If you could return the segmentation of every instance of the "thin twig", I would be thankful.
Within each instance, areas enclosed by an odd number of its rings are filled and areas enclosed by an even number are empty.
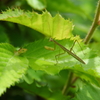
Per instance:
[[[90,29],[85,39],[84,38],[84,43],[87,44],[88,44],[93,34],[93,33],[98,25],[99,18],[100,8],[100,0],[98,2],[96,11],[94,19]]]
[[[62,94],[67,95],[69,89],[71,85],[71,81],[73,77],[73,72],[69,72],[69,75],[67,81],[64,86],[62,92]]]

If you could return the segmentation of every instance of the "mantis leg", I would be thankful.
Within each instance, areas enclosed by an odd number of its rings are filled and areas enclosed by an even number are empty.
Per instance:
[[[70,47],[70,51],[72,51],[75,44],[77,42],[81,49],[84,55],[85,55],[82,48],[77,40],[75,40],[71,48]]]
[[[75,40],[71,48],[70,49],[71,52],[77,40]]]
[[[64,53],[61,53],[55,56],[56,62],[56,64],[58,64],[58,60],[59,56],[65,54],[67,52],[62,52]]]

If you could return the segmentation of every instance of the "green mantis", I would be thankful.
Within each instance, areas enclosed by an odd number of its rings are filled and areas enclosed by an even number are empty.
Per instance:
[[[60,44],[56,41],[54,39],[50,38],[50,41],[54,42],[54,43],[60,47],[60,48],[65,52],[57,55],[55,56],[58,56],[65,53],[66,52],[70,55],[72,56],[80,62],[84,64],[86,64],[83,60],[71,51],[72,49],[72,48],[69,50]]]

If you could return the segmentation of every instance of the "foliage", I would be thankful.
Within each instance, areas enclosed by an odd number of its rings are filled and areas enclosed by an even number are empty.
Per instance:
[[[19,1],[19,0],[8,3],[8,6],[15,5],[19,4],[22,8],[27,10],[22,10],[18,8],[6,8],[7,1],[2,1],[3,6],[0,6],[2,10],[0,16],[0,29],[1,33],[0,42],[0,95],[4,94],[5,91],[12,86],[17,86],[25,90],[30,94],[34,95],[34,94],[46,99],[47,100],[98,100],[99,96],[100,88],[100,83],[99,81],[100,73],[99,69],[100,65],[100,59],[98,51],[94,51],[95,48],[99,50],[99,48],[95,41],[91,42],[88,46],[84,44],[81,37],[85,37],[85,33],[87,32],[89,24],[88,23],[92,20],[91,14],[92,16],[94,12],[90,9],[96,8],[88,1],[82,1],[75,0],[80,3],[77,3],[72,0],[61,0],[55,1],[47,0],[33,0]],[[67,52],[62,55],[58,55],[64,52],[62,48],[58,45],[54,45],[52,41],[50,42],[48,38],[52,38],[60,44],[65,47],[72,52],[82,60],[85,64],[82,63]],[[98,33],[99,35],[98,29],[94,38],[99,44]],[[77,40],[74,46],[74,52],[70,49],[76,40]],[[29,10],[32,6],[35,11]],[[74,34],[81,35],[80,36],[74,36]],[[88,8],[84,9],[82,8],[83,6]],[[86,2],[90,6],[85,5]],[[87,22],[87,26],[83,23]],[[64,18],[70,18],[70,20]],[[75,23],[75,29],[73,23]],[[45,46],[48,47],[46,50]],[[92,4],[94,1],[92,0]],[[71,21],[73,18],[73,22]]]

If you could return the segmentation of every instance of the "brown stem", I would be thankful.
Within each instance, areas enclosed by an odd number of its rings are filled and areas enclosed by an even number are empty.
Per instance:
[[[94,19],[90,29],[87,35],[84,40],[84,43],[87,44],[88,44],[95,30],[98,25],[99,18],[100,6],[100,0],[98,2],[96,11]],[[67,94],[68,92],[68,90],[70,86],[71,85],[75,82],[77,82],[75,81],[79,78],[77,77],[76,76],[73,80],[73,74],[74,73],[70,72],[69,77],[64,87],[63,88],[62,92],[63,94]]]
[[[98,25],[100,25],[98,23],[99,19],[100,7],[100,0],[98,2],[96,11],[94,19],[90,29],[87,35],[84,40],[84,43],[87,44],[88,44],[93,34],[93,33]],[[71,84],[75,83],[78,78],[79,77],[75,77],[74,80],[71,81]]]
[[[98,2],[96,11],[94,19],[90,29],[87,35],[84,40],[84,43],[87,44],[88,44],[95,30],[98,25],[99,18],[100,6],[100,0]]]
[[[71,84],[71,81],[73,77],[73,72],[69,72],[69,75],[67,81],[64,86],[62,92],[62,94],[67,95],[69,89]]]

